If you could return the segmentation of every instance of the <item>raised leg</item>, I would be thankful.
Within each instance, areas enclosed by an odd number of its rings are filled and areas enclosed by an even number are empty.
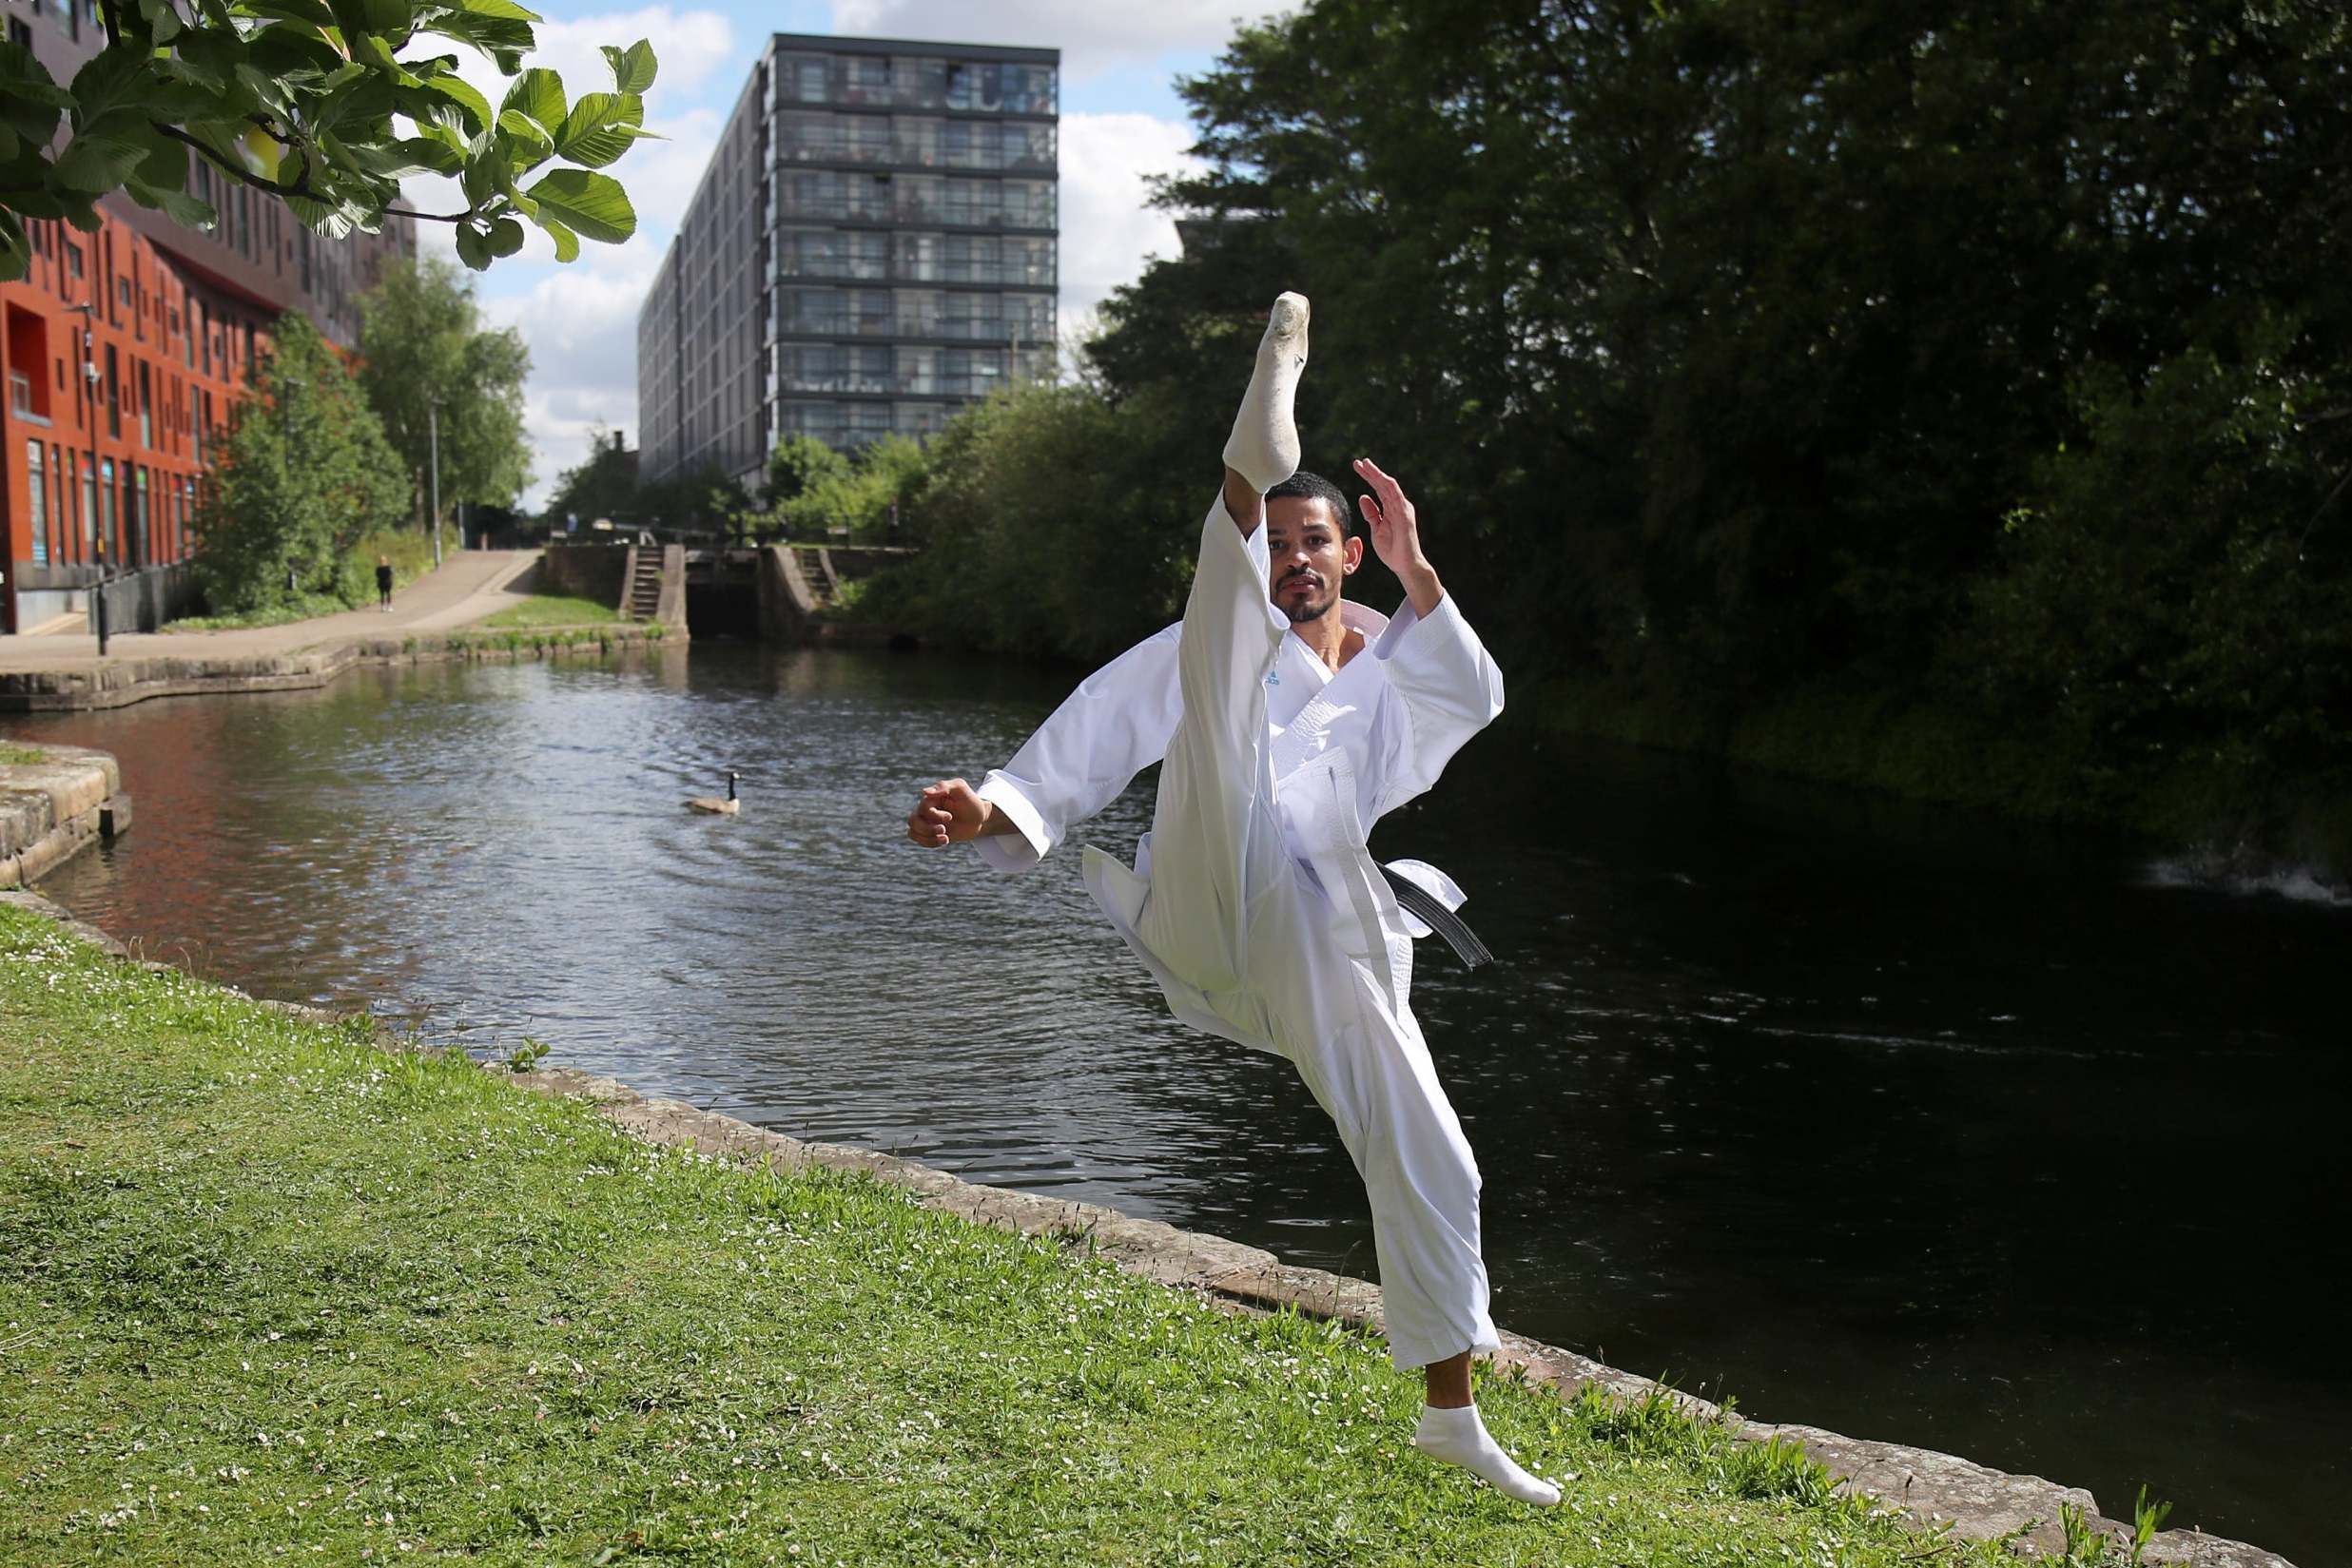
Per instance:
[[[1262,514],[1262,491],[1294,473],[1298,447],[1292,408],[1306,352],[1307,303],[1288,293],[1276,300],[1227,448],[1220,494],[1204,522],[1196,571],[1186,607],[1178,661],[1183,712],[1162,765],[1151,841],[1151,895],[1139,918],[1140,936],[1174,974],[1207,993],[1237,992],[1249,968],[1252,922],[1270,900],[1289,892],[1290,861],[1272,815],[1264,680],[1288,626],[1269,603],[1264,548],[1254,539]]]

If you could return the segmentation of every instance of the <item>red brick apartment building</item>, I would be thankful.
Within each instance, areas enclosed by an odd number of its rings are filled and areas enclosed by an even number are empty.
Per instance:
[[[0,529],[6,582],[0,585],[0,634],[28,632],[83,612],[101,566],[115,572],[182,560],[193,552],[191,525],[208,459],[256,352],[265,351],[270,322],[286,309],[302,309],[329,339],[349,349],[358,339],[357,300],[390,257],[414,255],[414,233],[397,220],[382,234],[329,242],[309,232],[272,197],[223,179],[201,159],[192,159],[188,188],[220,210],[220,224],[209,234],[187,229],[116,194],[101,202],[102,230],[87,235],[61,222],[27,221],[34,254],[28,278],[0,287]],[[5,0],[7,40],[30,48],[58,81],[66,81],[104,42],[93,0]]]

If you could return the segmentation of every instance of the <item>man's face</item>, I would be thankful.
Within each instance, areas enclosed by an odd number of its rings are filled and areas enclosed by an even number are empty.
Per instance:
[[[1293,625],[1314,620],[1328,613],[1340,599],[1343,581],[1361,562],[1363,540],[1343,535],[1326,502],[1316,497],[1283,496],[1266,502],[1265,529],[1270,557],[1270,591],[1273,603]]]

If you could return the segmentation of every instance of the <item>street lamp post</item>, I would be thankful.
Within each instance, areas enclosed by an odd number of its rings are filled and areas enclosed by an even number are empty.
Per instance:
[[[442,564],[441,518],[438,502],[437,413],[439,398],[436,397],[428,399],[429,444],[431,455],[431,501],[433,520],[434,560],[437,571]]]
[[[67,307],[85,316],[82,339],[84,389],[87,410],[87,422],[89,449],[89,465],[78,511],[83,512],[84,530],[95,543],[100,575],[92,593],[92,616],[100,657],[106,656],[109,633],[106,591],[106,570],[103,536],[98,533],[95,513],[98,498],[99,468],[97,427],[97,384],[99,377],[94,349],[94,303],[87,300]]]
[[[292,516],[291,474],[295,466],[293,450],[295,436],[292,418],[295,389],[307,387],[307,380],[288,375],[281,375],[278,400],[282,435],[280,503],[287,510],[286,526],[290,535],[295,530],[297,519]],[[298,568],[289,565],[288,599],[300,594]]]

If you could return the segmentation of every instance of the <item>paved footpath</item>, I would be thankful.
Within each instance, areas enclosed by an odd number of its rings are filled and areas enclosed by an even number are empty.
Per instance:
[[[528,597],[511,587],[540,556],[539,551],[470,551],[448,554],[442,567],[420,577],[397,593],[390,614],[373,607],[271,627],[231,630],[140,633],[109,636],[107,659],[99,659],[94,634],[0,636],[0,673],[68,671],[94,672],[120,661],[167,658],[211,660],[282,655],[356,640],[447,629],[473,624]]]

